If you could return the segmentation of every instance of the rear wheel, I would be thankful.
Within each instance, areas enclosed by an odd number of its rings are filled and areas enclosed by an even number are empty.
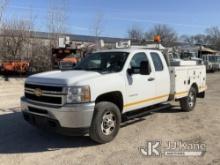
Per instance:
[[[187,112],[191,111],[195,108],[197,95],[197,91],[195,87],[192,86],[190,89],[190,90],[187,97],[181,98],[180,101],[180,105],[182,110]]]
[[[101,102],[96,104],[95,109],[93,120],[89,131],[90,137],[93,140],[99,143],[105,143],[109,142],[113,140],[117,134],[119,130],[121,121],[121,114],[119,108],[114,104],[110,102]]]

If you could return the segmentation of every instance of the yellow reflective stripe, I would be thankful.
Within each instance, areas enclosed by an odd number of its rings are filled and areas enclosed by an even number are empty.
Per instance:
[[[175,96],[178,95],[183,95],[188,94],[188,91],[182,91],[184,92],[179,92],[175,94]]]
[[[168,96],[170,95],[164,95],[156,97],[143,100],[131,103],[126,104],[125,106],[124,104],[124,108],[127,107],[139,104],[141,104],[152,101],[157,100]]]
[[[174,95],[177,96],[188,94],[188,91],[182,91],[184,92],[179,92]],[[199,87],[199,91],[202,91],[207,90],[207,86],[203,87]]]
[[[202,91],[207,90],[207,86],[203,86],[199,87],[199,90]]]

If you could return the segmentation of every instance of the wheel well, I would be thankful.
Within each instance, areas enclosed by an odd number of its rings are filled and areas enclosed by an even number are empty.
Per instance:
[[[193,83],[191,87],[194,87],[196,89],[197,95],[199,92],[198,85],[195,83]]]
[[[114,103],[116,105],[117,105],[121,112],[122,112],[123,108],[123,97],[121,93],[122,92],[116,91],[115,92],[111,92],[103,94],[97,97],[96,101],[94,102],[97,103],[103,101],[108,101]]]

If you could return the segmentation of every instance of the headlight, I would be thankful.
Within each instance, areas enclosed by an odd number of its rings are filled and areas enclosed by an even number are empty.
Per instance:
[[[75,86],[76,87],[67,87],[66,89],[67,93],[67,97],[66,102],[69,103],[79,103],[90,102],[91,100],[90,90],[89,86],[83,86],[79,87]]]

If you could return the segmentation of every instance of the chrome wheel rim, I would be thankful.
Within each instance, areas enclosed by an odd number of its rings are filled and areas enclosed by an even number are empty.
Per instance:
[[[195,95],[191,90],[188,97],[188,103],[191,108],[194,106],[195,102]]]
[[[113,134],[111,133],[115,130],[116,124],[116,119],[115,115],[111,112],[106,112],[103,116],[101,126],[101,130],[104,135],[108,135]]]

